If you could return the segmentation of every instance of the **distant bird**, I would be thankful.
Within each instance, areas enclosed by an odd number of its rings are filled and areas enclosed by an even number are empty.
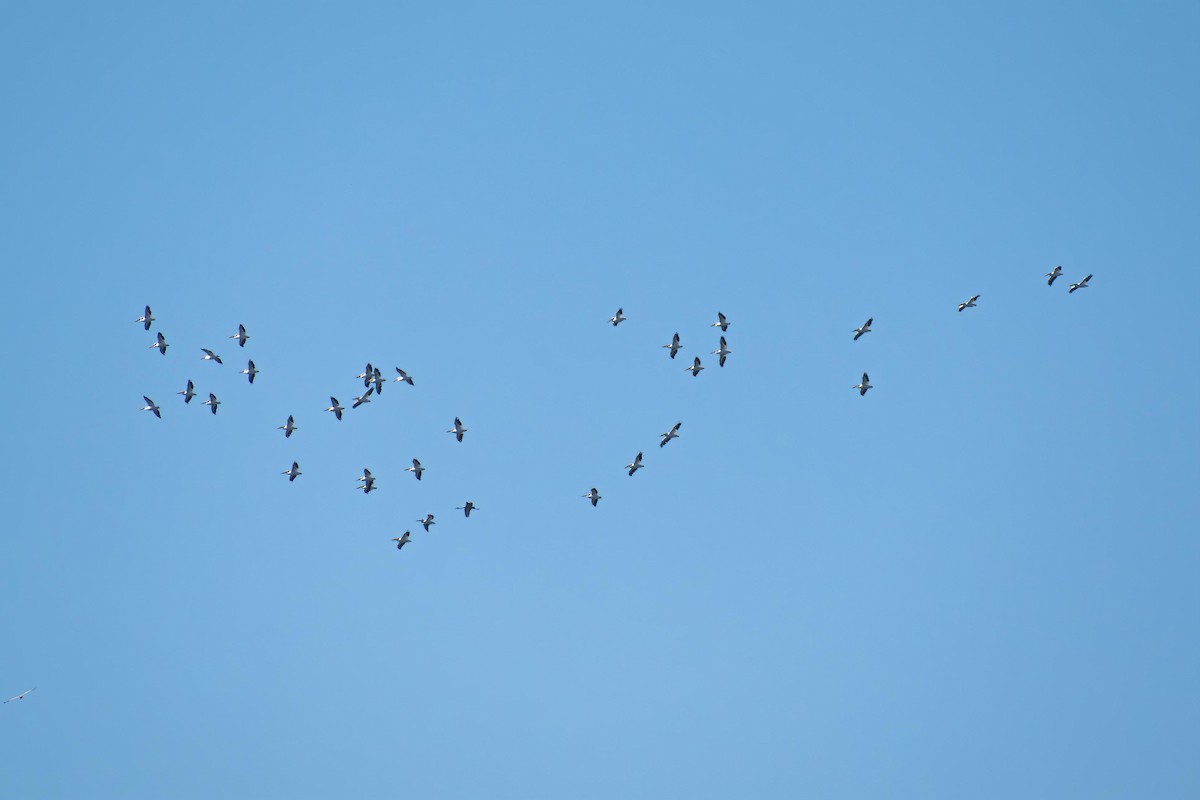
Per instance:
[[[476,509],[476,507],[472,501],[467,501],[464,507],[456,507],[456,510],[464,510],[465,517],[469,518],[471,511]]]
[[[336,397],[330,396],[331,406],[323,410],[327,412],[333,412],[338,421],[341,421],[344,409],[339,403]]]
[[[1045,275],[1048,279],[1048,286],[1052,286],[1055,280],[1063,274],[1062,266],[1055,266],[1052,271]]]
[[[238,340],[239,347],[244,347],[247,339],[250,338],[246,331],[244,325],[240,324],[236,333],[228,337],[229,338]]]
[[[976,307],[976,301],[979,299],[980,295],[974,295],[966,301],[958,305],[958,311],[960,312],[966,308],[971,308]]]
[[[674,359],[680,347],[680,338],[677,331],[673,336],[672,340],[670,344],[662,345],[663,348],[669,349],[670,358]]]
[[[853,330],[854,334],[853,340],[856,341],[863,335],[868,332],[871,332],[871,326],[873,322],[873,317],[867,320],[861,327]]]
[[[156,319],[152,316],[150,306],[145,306],[143,315],[135,320],[136,323],[142,323],[144,326],[144,330],[148,331],[150,329],[152,322]]]
[[[397,542],[397,549],[400,550],[404,547],[403,546],[411,541],[410,532],[406,530],[402,536],[403,537],[397,537],[392,539],[392,541]]]
[[[425,469],[415,457],[412,461],[413,466],[405,468],[405,471],[413,472],[415,476],[418,480],[421,480],[422,474]]]
[[[671,440],[679,437],[678,432],[682,424],[681,422],[677,422],[670,430],[661,434],[662,440],[660,443],[660,447],[664,446]]]
[[[628,475],[632,477],[638,469],[645,468],[642,463],[643,453],[639,452],[633,461],[624,467],[629,470]]]
[[[289,476],[289,482],[294,481],[296,477],[302,474],[299,469],[298,462],[293,461],[291,468],[280,473]]]
[[[205,354],[202,358],[202,360],[210,360],[214,361],[219,364],[223,364],[223,362],[219,356],[212,351],[205,348],[201,348]]]
[[[602,497],[594,486],[589,492],[582,496],[585,498],[590,499],[591,503],[594,507],[598,504],[598,502]]]
[[[418,519],[417,521],[422,524],[426,532],[428,532],[431,525],[436,524],[434,521],[434,516],[432,513],[428,513],[424,519]]]
[[[1092,274],[1088,274],[1087,276],[1077,283],[1069,284],[1069,293],[1073,293],[1076,289],[1088,288],[1088,282],[1093,276]]]
[[[375,487],[375,479],[369,469],[364,468],[363,475],[358,478],[358,481],[364,485],[362,486],[364,493],[370,493]]]
[[[710,352],[713,354],[719,356],[719,366],[723,368],[727,355],[733,352],[727,348],[726,340],[724,336],[720,337],[720,345],[719,349]]]
[[[860,393],[860,396],[865,396],[868,389],[873,388],[869,381],[868,374],[864,372],[860,383],[852,387],[854,389],[858,389]]]
[[[285,438],[290,438],[291,434],[299,428],[294,425],[294,419],[293,415],[289,415],[286,422],[283,426],[278,426],[277,429],[284,430],[285,434]]]
[[[377,395],[381,394],[383,386],[386,382],[382,377],[380,369],[377,366],[373,371],[373,375],[368,382],[374,384],[374,390]]]
[[[623,314],[623,309],[619,308],[614,316],[609,318],[609,322],[615,327],[621,322],[627,319]]]
[[[468,431],[462,424],[460,418],[456,417],[454,420],[454,427],[446,432],[455,434],[457,441],[462,443],[464,433]]]
[[[255,365],[253,360],[249,360],[247,368],[239,371],[239,374],[248,374],[249,384],[253,384],[255,377],[260,371]]]
[[[358,379],[363,380],[365,387],[369,387],[374,376],[374,372],[372,364],[368,362],[363,372],[362,372],[355,376]]]
[[[152,343],[149,347],[158,349],[161,355],[165,355],[167,348],[169,345],[161,331],[160,330],[157,334],[156,342]]]
[[[722,313],[718,311],[717,321],[711,324],[710,327],[719,327],[722,332],[726,332],[729,325],[730,324]]]
[[[396,378],[394,382],[405,382],[411,385],[415,385],[412,378],[403,370],[397,367],[395,369],[399,377]]]
[[[371,402],[370,398],[373,392],[373,387],[369,387],[362,395],[356,398],[352,404],[352,409],[355,409],[364,404]]]
[[[143,395],[143,398],[147,405],[140,410],[152,412],[157,418],[161,419],[160,407],[149,398]]]
[[[194,385],[193,381],[189,379],[187,383],[187,388],[183,391],[177,392],[177,394],[183,395],[185,404],[190,403],[191,399],[197,394],[194,390]]]
[[[209,405],[211,409],[212,414],[217,414],[217,408],[220,404],[220,403],[215,394],[210,392],[208,401],[204,401],[203,405]]]
[[[25,698],[25,696],[29,694],[38,687],[33,688],[25,691],[4,701],[4,704],[17,700],[21,700]],[[149,313],[149,309],[147,306],[147,316]]]
[[[693,376],[697,376],[704,368],[701,364],[700,358],[698,356],[694,358],[693,365],[684,369],[692,372]]]

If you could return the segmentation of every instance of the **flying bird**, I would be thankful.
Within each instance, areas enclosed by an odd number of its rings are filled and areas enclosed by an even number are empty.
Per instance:
[[[413,466],[405,468],[405,471],[413,472],[418,480],[421,480],[422,474],[425,469],[415,457],[412,461]]]
[[[671,343],[662,345],[663,348],[669,349],[670,358],[674,359],[680,347],[680,338],[677,331],[673,336]]]
[[[468,431],[462,424],[460,418],[456,417],[454,420],[454,427],[446,432],[455,434],[457,441],[462,443],[464,433]]]
[[[424,519],[418,519],[417,521],[422,524],[426,532],[428,532],[431,525],[436,524],[434,521],[434,516],[432,513],[428,513]]]
[[[693,376],[697,376],[704,368],[701,364],[700,358],[698,356],[694,358],[693,365],[689,367],[685,367],[685,370],[692,372]]]
[[[861,396],[865,396],[868,389],[872,388],[872,386],[869,382],[868,374],[864,372],[860,383],[852,387],[859,390]]]
[[[205,348],[201,348],[205,354],[202,358],[202,360],[210,360],[214,361],[219,364],[223,364],[223,362],[219,356],[212,351]]]
[[[1092,274],[1088,274],[1087,276],[1077,283],[1069,284],[1069,293],[1073,293],[1076,289],[1088,288],[1088,281],[1093,277]]]
[[[723,368],[727,355],[733,352],[727,348],[726,340],[724,336],[720,337],[720,345],[719,349],[710,352],[713,354],[719,356],[719,366]]]
[[[253,384],[255,377],[260,371],[255,365],[253,360],[249,360],[247,368],[239,371],[239,374],[248,374],[249,384]]]
[[[157,418],[161,419],[160,407],[154,403],[150,398],[143,396],[143,398],[147,405],[140,410],[152,412]]]
[[[341,421],[344,409],[339,403],[336,397],[330,396],[331,406],[323,410],[327,412],[334,412],[336,419]]]
[[[456,510],[464,510],[465,517],[469,518],[471,511],[476,509],[475,504],[471,501],[467,501],[464,507],[456,507]]]
[[[609,318],[609,322],[615,327],[621,322],[627,319],[623,314],[623,309],[619,308],[614,316]]]
[[[17,700],[21,700],[25,698],[25,696],[29,694],[38,687],[33,688],[25,691],[4,701],[4,704]],[[149,313],[149,309],[147,306],[147,316]]]
[[[368,387],[367,391],[360,396],[356,398],[352,404],[352,409],[355,409],[364,404],[371,402],[370,398],[373,392],[373,387]]]
[[[971,308],[976,307],[976,301],[979,299],[980,295],[974,295],[966,301],[958,305],[958,311],[960,312],[966,308]]]
[[[400,382],[402,381],[407,383],[410,385],[414,385],[413,379],[403,370],[397,367],[395,369],[399,377],[396,378],[394,382]]]
[[[238,345],[243,348],[249,336],[246,332],[245,326],[239,323],[237,332],[228,337],[229,338],[238,340]]]
[[[639,452],[633,461],[624,467],[629,470],[629,476],[633,476],[636,471],[644,467],[642,463],[643,453]]]
[[[374,368],[372,377],[369,379],[368,383],[374,384],[374,390],[377,395],[382,394],[382,387],[386,382],[382,377],[381,370],[378,367]]]
[[[1055,280],[1063,274],[1062,266],[1055,266],[1052,271],[1044,276],[1048,278],[1047,285],[1052,286]]]
[[[289,476],[289,482],[294,481],[296,477],[302,474],[299,469],[298,462],[293,461],[291,468],[280,473]]]
[[[294,425],[294,415],[289,415],[286,422],[283,426],[279,426],[276,428],[285,431],[285,438],[290,438],[293,432],[299,428]]]
[[[722,332],[726,332],[729,325],[730,324],[722,313],[718,311],[717,321],[711,324],[710,327],[719,327]]]
[[[189,379],[187,383],[187,388],[183,391],[177,392],[177,394],[183,395],[185,404],[190,403],[191,399],[197,394],[194,390],[194,385],[193,381]]]
[[[410,531],[405,531],[402,537],[396,537],[391,540],[397,543],[397,549],[399,550],[403,548],[403,546],[411,541]]]
[[[682,424],[681,422],[677,422],[670,430],[661,434],[662,440],[660,443],[660,447],[664,446],[671,440],[679,437],[678,432]]]
[[[209,405],[211,409],[212,414],[217,414],[217,408],[220,404],[220,403],[215,394],[210,392],[208,401],[204,401],[203,405]]]
[[[598,502],[602,497],[594,486],[589,492],[582,496],[585,498],[590,499],[591,503],[594,507],[598,504]]]
[[[363,372],[356,375],[356,379],[362,379],[365,387],[370,387],[370,384],[374,376],[374,372],[372,364],[368,362]]]
[[[362,483],[362,488],[364,492],[369,494],[375,487],[375,479],[369,469],[364,468],[363,475],[358,478],[358,482]]]
[[[853,330],[854,335],[853,340],[856,341],[863,335],[868,332],[871,332],[871,326],[873,322],[873,317],[867,320],[861,327]]]
[[[142,323],[144,326],[144,330],[148,331],[150,329],[152,322],[156,319],[152,316],[150,306],[145,306],[143,315],[135,320],[135,323]]]
[[[160,330],[157,334],[156,342],[152,343],[149,347],[158,349],[161,355],[165,355],[167,348],[169,345],[161,331]]]

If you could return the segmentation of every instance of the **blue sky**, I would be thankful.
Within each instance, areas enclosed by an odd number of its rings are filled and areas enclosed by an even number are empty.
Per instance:
[[[980,6],[856,2],[836,4],[241,4],[11,4],[0,14],[5,292],[6,433],[1,692],[38,691],[0,712],[4,797],[654,797],[1187,798],[1200,794],[1200,701],[1197,359],[1186,303],[1200,288],[1197,8],[1191,4],[1026,3]],[[414,374],[339,423],[320,411],[333,393],[347,406],[365,361]],[[148,302],[172,348],[161,358],[134,319]],[[176,397],[188,378],[223,401],[217,417]],[[714,365],[716,311],[730,316],[728,366]],[[354,491],[363,466],[377,474],[379,492]],[[678,330],[685,350],[672,362],[660,347]],[[263,370],[252,387],[237,373],[248,356]],[[471,430],[461,445],[444,432],[458,415]],[[682,437],[660,451],[657,435],[679,420]],[[621,467],[642,449],[647,468],[630,479]],[[243,352],[226,338],[241,322],[252,336]],[[138,411],[144,393],[162,404],[163,420]],[[876,387],[863,399],[850,389],[865,369]],[[429,468],[420,484],[402,470],[415,456]],[[1091,272],[1092,287],[1068,296],[1065,284]],[[709,368],[694,379],[682,368],[697,353]],[[853,343],[850,331],[871,315],[875,331]],[[276,429],[291,413],[301,429],[288,441]],[[279,474],[296,458],[305,474],[292,484]],[[1050,289],[1041,276],[1057,263],[1067,274]],[[225,356],[224,367],[199,361],[201,346]],[[579,496],[595,485],[605,497],[595,510]],[[467,521],[453,508],[469,498],[481,509]],[[430,511],[439,521],[428,535],[413,521]],[[629,318],[617,330],[605,322],[619,305]],[[400,554],[388,539],[416,530]]]

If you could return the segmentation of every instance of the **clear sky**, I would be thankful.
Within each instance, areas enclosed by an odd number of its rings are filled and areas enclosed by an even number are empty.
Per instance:
[[[1200,290],[1200,109],[1196,3],[8,3],[0,13],[4,423],[1,693],[37,692],[0,708],[0,796],[8,798],[1192,798],[1200,796],[1200,546],[1197,347],[1187,306]],[[365,361],[414,375],[338,423],[322,410],[333,393],[348,407]],[[715,366],[717,310],[730,318],[728,365]],[[354,490],[364,466],[376,473],[379,492]],[[458,415],[471,430],[461,445],[444,432]],[[176,394],[191,377],[203,395],[187,407]],[[673,362],[660,347],[678,330],[685,349]],[[148,302],[158,320],[149,334],[133,321]],[[680,420],[682,437],[660,450],[657,435]],[[249,357],[263,370],[252,387],[237,372]],[[621,468],[642,449],[647,467],[631,479]],[[402,469],[416,456],[429,468],[420,484]],[[172,344],[165,358],[147,347],[160,329]],[[162,405],[162,421],[139,410],[145,393]],[[227,338],[241,322],[252,337],[243,351]],[[863,398],[850,388],[865,369],[875,387]],[[223,400],[216,418],[198,403],[212,390]],[[276,429],[291,413],[301,429],[288,441]],[[694,379],[682,367],[698,353],[708,368]],[[224,367],[199,361],[201,346],[222,354]],[[304,474],[292,484],[279,474],[297,459]],[[1050,289],[1042,275],[1058,263],[1066,275]],[[1091,272],[1091,287],[1068,295],[1067,284]],[[415,531],[402,553],[388,539]],[[874,332],[850,341],[868,315]]]

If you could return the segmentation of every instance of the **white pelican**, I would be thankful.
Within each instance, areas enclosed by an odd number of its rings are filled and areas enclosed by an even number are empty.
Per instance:
[[[591,503],[594,507],[598,504],[599,499],[601,499],[601,495],[600,495],[594,486],[589,492],[582,496],[585,498],[590,499]]]
[[[220,404],[220,403],[215,394],[210,392],[209,396],[209,400],[203,402],[204,405],[209,405],[211,409],[212,414],[217,414],[217,408]]]
[[[407,383],[410,385],[414,385],[413,379],[403,370],[397,367],[395,369],[399,377],[396,378],[394,382],[400,382],[402,381]]]
[[[33,688],[25,691],[4,701],[4,705],[15,700],[21,700],[25,698],[25,696],[29,694],[38,687]],[[149,313],[149,309],[147,306],[147,314]]]
[[[629,476],[633,476],[636,471],[644,467],[642,463],[643,453],[639,452],[633,461],[624,467],[629,470]]]
[[[860,383],[852,387],[854,389],[858,389],[860,393],[860,396],[865,396],[868,389],[872,388],[872,386],[869,382],[868,374],[864,372]]]
[[[966,301],[958,305],[958,311],[960,312],[966,308],[971,308],[976,307],[976,301],[979,299],[980,295],[974,295]]]
[[[733,352],[727,348],[726,340],[723,335],[720,339],[720,348],[710,353],[719,356],[719,366],[723,368],[727,355]]]
[[[352,404],[352,409],[356,409],[363,404],[371,402],[370,398],[373,391],[373,387],[369,387],[362,395],[356,398]]]
[[[212,351],[205,348],[201,348],[205,354],[202,358],[202,360],[210,360],[214,361],[219,364],[223,364],[223,362],[219,356]]]
[[[662,440],[660,443],[660,447],[665,446],[671,439],[678,438],[678,432],[682,424],[681,422],[677,422],[670,430],[661,434]]]
[[[364,474],[358,480],[362,485],[363,492],[368,494],[375,488],[375,479],[368,468],[363,470]]]
[[[469,518],[471,511],[476,509],[475,504],[471,501],[467,501],[464,507],[456,507],[456,510],[464,510],[465,517]]]
[[[372,377],[367,382],[374,385],[374,391],[377,395],[382,393],[382,388],[385,382],[382,377],[380,369],[378,367],[374,368]]]
[[[729,325],[730,324],[722,313],[718,311],[717,321],[711,324],[710,327],[719,327],[722,332],[726,332]]]
[[[410,531],[405,531],[402,537],[396,537],[391,540],[397,543],[397,549],[399,550],[403,548],[403,546],[411,541]]]
[[[190,403],[191,399],[197,394],[194,390],[194,385],[193,381],[189,379],[187,383],[187,388],[183,391],[177,392],[177,394],[183,395],[185,403]]]
[[[253,360],[249,360],[247,368],[239,371],[239,374],[248,374],[249,383],[253,384],[256,375],[261,371],[255,367]]]
[[[426,532],[428,532],[431,525],[436,524],[434,521],[434,516],[432,513],[428,513],[424,519],[418,519],[417,521],[422,524]]]
[[[853,340],[856,341],[864,334],[871,331],[871,326],[873,322],[873,317],[867,320],[861,327],[853,330],[854,335]]]
[[[700,358],[698,356],[694,358],[694,364],[689,367],[685,367],[685,370],[692,371],[693,376],[697,376],[704,368],[701,364]]]
[[[614,316],[609,318],[609,322],[615,327],[621,322],[627,319],[623,314],[623,309],[619,308]]]
[[[1062,266],[1055,266],[1052,271],[1045,275],[1048,279],[1048,286],[1052,286],[1055,280],[1063,274]]]
[[[236,333],[227,338],[237,339],[240,347],[244,347],[245,343],[249,337],[243,324],[238,324],[238,329]]]
[[[157,418],[161,419],[160,407],[153,402],[150,398],[143,396],[143,398],[147,405],[140,410],[152,412]]]
[[[165,355],[167,348],[169,345],[161,331],[160,330],[157,334],[156,342],[152,343],[149,347],[158,349],[161,355]]]
[[[284,430],[285,434],[285,438],[290,438],[291,434],[299,428],[294,425],[294,416],[290,414],[284,426],[278,426],[277,429]]]
[[[680,348],[680,338],[677,331],[673,336],[671,343],[663,345],[661,347],[669,349],[670,358],[675,359],[677,352]]]
[[[415,476],[418,480],[421,480],[422,474],[425,469],[415,457],[412,461],[413,466],[405,468],[405,471],[413,472]]]
[[[152,322],[156,319],[152,316],[150,307],[146,305],[142,316],[135,320],[136,323],[142,323],[144,326],[144,330],[148,331],[150,329]]]
[[[446,432],[455,434],[458,442],[462,442],[464,433],[468,431],[462,424],[460,418],[455,417],[454,422],[454,427]]]
[[[368,362],[364,371],[355,376],[358,379],[363,380],[365,386],[369,386],[374,373],[372,364]]]
[[[1088,281],[1093,277],[1092,274],[1088,274],[1087,276],[1077,283],[1069,284],[1069,293],[1073,293],[1077,289],[1088,288]]]
[[[289,476],[289,482],[294,481],[296,477],[302,474],[299,469],[298,462],[293,461],[291,468],[280,473]]]
[[[341,421],[344,409],[339,403],[336,397],[330,396],[331,406],[323,410],[327,412],[333,412],[338,421]]]

